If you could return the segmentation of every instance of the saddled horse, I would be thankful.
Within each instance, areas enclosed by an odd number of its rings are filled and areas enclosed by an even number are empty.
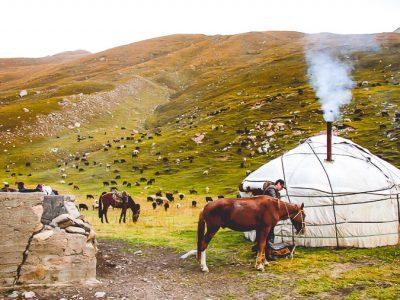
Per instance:
[[[201,266],[202,272],[208,272],[208,268],[206,262],[206,250],[208,245],[213,237],[221,227],[226,227],[236,231],[245,231],[256,230],[257,235],[258,250],[255,267],[259,270],[264,270],[264,267],[268,262],[265,257],[267,237],[271,229],[281,220],[290,219],[296,230],[296,234],[305,233],[305,221],[304,204],[298,205],[289,203],[264,195],[250,198],[228,199],[219,199],[215,201],[207,203],[199,217],[197,237],[197,250],[190,251],[181,258],[196,254]],[[204,234],[206,227],[208,231]]]
[[[99,202],[98,213],[102,223],[103,223],[103,216],[105,217],[106,223],[108,223],[107,212],[109,207],[111,206],[115,208],[122,208],[119,220],[120,224],[122,219],[125,224],[126,220],[126,212],[129,207],[132,211],[132,219],[134,223],[138,220],[140,212],[140,204],[136,204],[130,195],[127,194],[122,196],[120,201],[116,197],[115,193],[103,193],[100,197]]]

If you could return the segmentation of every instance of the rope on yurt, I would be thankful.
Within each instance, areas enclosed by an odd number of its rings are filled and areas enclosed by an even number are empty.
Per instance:
[[[318,160],[320,164],[323,169],[326,176],[331,190],[332,196],[332,204],[334,217],[335,223],[335,232],[337,248],[339,248],[338,230],[337,227],[337,220],[335,206],[335,199],[332,185],[331,184],[330,179],[326,170],[318,155],[316,155],[314,150],[312,146],[309,141],[306,141],[308,145],[313,152],[315,156]]]
[[[286,180],[285,170],[284,168],[283,157],[284,155],[281,156],[281,161],[282,169],[285,185],[286,185]],[[291,224],[292,238],[292,244],[294,245],[295,240],[294,235],[294,231],[293,224]],[[289,203],[292,203],[290,199],[289,193],[287,187],[287,185],[286,188],[286,195],[288,199]],[[283,236],[281,239],[283,243]]]
[[[399,198],[399,194],[395,195],[397,196],[397,200],[398,212],[398,219],[400,225],[400,205]]]

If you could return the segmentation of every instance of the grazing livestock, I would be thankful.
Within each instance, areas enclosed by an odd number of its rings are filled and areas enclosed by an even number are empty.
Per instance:
[[[86,197],[86,199],[94,199],[94,196],[90,194],[87,194]]]
[[[119,221],[120,224],[122,219],[125,224],[126,220],[126,212],[129,207],[132,211],[132,219],[134,223],[138,220],[140,213],[140,204],[136,204],[130,195],[124,192],[123,191],[120,201],[117,200],[114,193],[105,193],[100,196],[98,213],[102,223],[103,223],[103,217],[105,217],[106,223],[108,223],[107,212],[109,207],[111,206],[115,208],[120,208],[122,209]]]
[[[196,208],[197,206],[197,201],[193,200],[191,204],[192,204],[192,208]]]
[[[86,204],[82,203],[81,202],[78,206],[78,208],[80,211],[83,210],[88,210],[88,206]]]
[[[127,187],[131,187],[131,183],[129,181],[126,185]]]
[[[121,179],[121,176],[120,175],[116,175],[115,178],[116,179]]]
[[[143,177],[142,177],[138,180],[141,182],[147,182],[147,179]]]
[[[31,163],[30,162],[26,162],[25,165],[26,167],[30,167],[31,165]]]
[[[162,205],[164,202],[165,201],[161,198],[156,198],[156,201],[157,205]]]
[[[115,180],[111,180],[110,183],[113,185],[117,185],[117,182]]]
[[[73,182],[68,183],[69,186],[72,186],[73,184]]]
[[[104,188],[105,186],[109,186],[110,185],[109,182],[105,181],[103,183]]]
[[[155,210],[157,206],[157,203],[156,202],[152,202],[153,211],[154,210]]]
[[[98,208],[99,206],[99,202],[100,201],[96,200],[94,202],[93,200],[92,207],[93,211],[94,210]]]
[[[80,169],[77,171],[82,172],[85,170],[83,168],[78,168]]]
[[[217,197],[220,199],[222,198],[226,198],[222,195],[218,195]]]
[[[174,197],[172,193],[166,193],[165,196],[168,200],[169,201],[174,201]]]
[[[122,185],[126,186],[127,185],[127,181],[123,181]]]
[[[156,196],[161,197],[162,197],[162,193],[163,192],[159,191],[157,193],[156,191]]]
[[[189,190],[189,193],[192,194],[197,194],[198,193],[197,190],[193,189]]]
[[[153,202],[155,199],[153,196],[147,196],[147,202]]]
[[[213,237],[221,227],[225,227],[238,231],[243,231],[256,230],[258,246],[258,250],[255,267],[259,270],[263,271],[265,266],[268,262],[265,257],[267,237],[272,228],[281,220],[285,220],[289,219],[296,230],[296,234],[304,233],[305,229],[305,222],[304,203],[300,206],[270,197],[265,195],[256,197],[237,199],[221,199],[207,204],[200,214],[199,218],[197,234],[197,251],[193,250],[182,256],[185,258],[197,252],[197,257],[201,265],[201,270],[208,273],[208,268],[206,264],[206,250],[208,245]]]
[[[184,199],[185,195],[183,193],[179,193],[179,199],[182,200]]]
[[[207,195],[205,199],[207,203],[210,202],[214,201],[213,200],[212,197],[208,196]]]
[[[170,206],[168,202],[166,202],[165,201],[164,206],[165,211],[167,211],[168,210]]]
[[[135,182],[135,186],[140,186],[140,183],[139,182]]]
[[[79,190],[79,187],[76,185],[73,186],[74,190]]]

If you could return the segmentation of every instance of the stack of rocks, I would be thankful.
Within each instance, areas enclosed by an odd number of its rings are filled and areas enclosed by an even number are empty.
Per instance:
[[[0,239],[0,286],[11,286],[17,284],[66,284],[92,282],[96,282],[96,240],[95,233],[91,226],[78,211],[74,203],[74,198],[70,196],[45,196],[41,193],[0,193],[0,209],[2,216],[0,220],[0,229],[2,233]]]

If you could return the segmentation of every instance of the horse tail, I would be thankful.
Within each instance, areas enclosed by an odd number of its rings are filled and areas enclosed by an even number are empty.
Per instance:
[[[204,240],[205,226],[206,225],[205,223],[203,211],[202,211],[199,216],[198,226],[197,233],[197,259],[200,260],[202,248],[203,238]]]
[[[102,199],[103,195],[101,195],[99,199],[99,203],[98,212],[99,218],[102,218],[103,214],[103,205],[102,201],[103,203]]]

